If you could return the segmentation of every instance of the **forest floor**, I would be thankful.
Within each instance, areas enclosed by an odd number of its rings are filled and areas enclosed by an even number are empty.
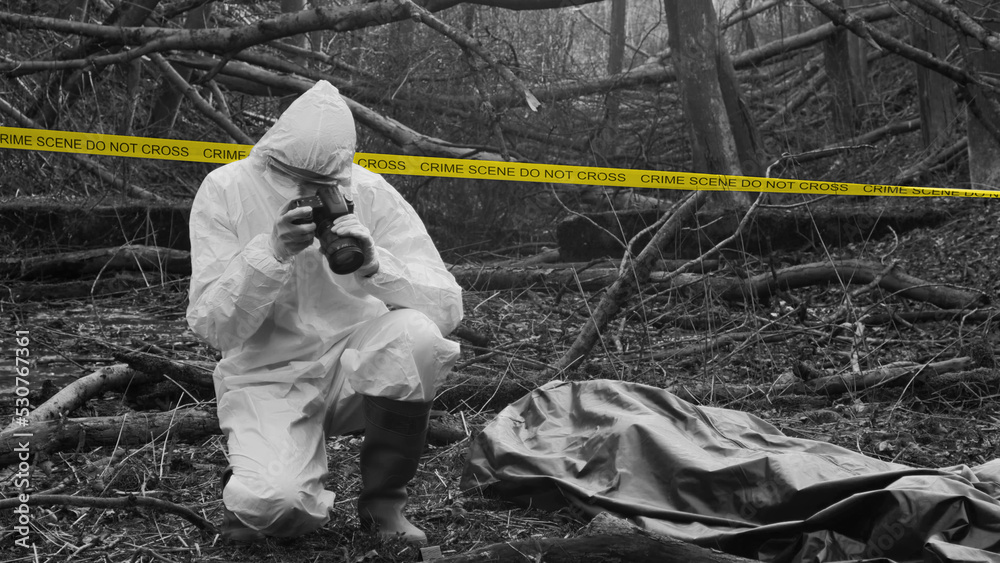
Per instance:
[[[870,287],[829,285],[786,292],[768,303],[736,305],[700,295],[647,295],[647,302],[613,324],[606,341],[571,378],[618,378],[672,389],[747,384],[766,388],[800,361],[821,368],[877,367],[901,360],[928,362],[961,356],[976,348],[988,366],[995,346],[995,317],[983,322],[946,321],[864,326],[863,318],[875,313],[934,309]],[[339,436],[327,441],[331,475],[328,485],[338,496],[332,521],[318,531],[294,540],[271,540],[252,546],[233,545],[200,531],[179,517],[148,509],[108,509],[67,506],[35,507],[31,517],[33,551],[15,547],[12,514],[0,514],[0,561],[345,561],[418,561],[419,551],[399,542],[378,540],[360,530],[353,507],[359,490],[358,459],[360,436]],[[921,467],[973,466],[1000,457],[998,390],[962,387],[929,393],[910,385],[791,400],[766,394],[739,401],[706,398],[705,403],[752,412],[791,435],[830,442],[875,458]],[[154,344],[177,360],[213,360],[218,357],[185,327],[186,285],[174,286],[86,300],[0,305],[8,330],[30,330],[34,365],[30,383],[39,389],[47,378],[82,376],[112,362],[112,351]],[[34,459],[31,493],[46,491],[78,496],[146,495],[184,505],[215,524],[222,520],[218,477],[227,464],[223,439],[216,435],[196,444],[158,442],[128,449],[112,463],[110,448],[87,446]],[[1000,291],[1000,259],[997,255],[1000,205],[991,201],[923,199],[904,204],[945,206],[954,218],[945,225],[838,248],[814,247],[767,262],[751,257],[741,267],[754,274],[782,265],[852,258],[888,265],[931,282],[949,284],[982,292],[993,302]],[[492,353],[464,346],[459,373],[489,377],[495,381],[532,380],[544,365],[554,364],[601,297],[553,287],[528,290],[466,293],[464,326],[489,337]],[[570,513],[540,511],[459,489],[469,443],[468,439],[428,449],[413,488],[408,512],[446,556],[489,544],[535,537],[563,537],[576,533],[585,523]],[[655,361],[648,360],[651,351],[680,350],[735,332],[787,333],[778,343],[754,339]],[[71,414],[75,417],[118,414],[130,409],[120,394],[109,393]],[[496,412],[471,406],[448,413],[471,437],[494,417]],[[704,329],[679,328],[669,321],[682,315],[712,319]],[[3,497],[13,495],[13,468],[0,470]]]

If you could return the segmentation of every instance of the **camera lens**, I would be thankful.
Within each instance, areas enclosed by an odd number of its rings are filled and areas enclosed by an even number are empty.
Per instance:
[[[339,244],[329,252],[328,257],[331,269],[335,274],[342,275],[352,273],[357,270],[363,265],[364,259],[364,254],[358,246],[350,242],[340,239]]]

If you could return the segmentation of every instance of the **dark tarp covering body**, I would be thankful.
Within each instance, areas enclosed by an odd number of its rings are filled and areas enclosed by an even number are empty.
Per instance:
[[[737,411],[692,405],[663,390],[642,385],[602,380],[598,381],[547,384],[504,409],[474,441],[462,481],[463,489],[482,488],[514,501],[546,509],[572,508],[591,516],[606,511],[628,519],[648,530],[736,555],[784,563],[841,561],[881,557],[897,561],[1000,561],[1000,459],[975,468],[917,469],[874,459],[828,443],[790,437],[756,416]]]

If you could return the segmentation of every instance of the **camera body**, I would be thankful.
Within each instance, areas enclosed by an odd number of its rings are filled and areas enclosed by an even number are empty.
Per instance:
[[[332,231],[333,222],[340,217],[353,213],[354,207],[353,201],[342,195],[336,186],[323,186],[318,189],[316,196],[293,200],[291,208],[306,207],[312,208],[312,218],[296,221],[297,224],[316,222],[316,236],[320,241],[321,250],[328,260],[331,270],[336,274],[341,275],[353,273],[363,265],[364,254],[354,237],[341,237]]]

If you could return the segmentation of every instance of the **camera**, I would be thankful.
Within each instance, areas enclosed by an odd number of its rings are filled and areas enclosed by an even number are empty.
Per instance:
[[[328,260],[331,270],[336,274],[342,275],[352,273],[360,268],[364,261],[364,254],[354,237],[341,237],[332,231],[333,222],[340,217],[353,213],[354,207],[353,201],[341,194],[337,186],[323,186],[318,189],[316,196],[296,199],[292,203],[291,208],[312,207],[312,218],[296,221],[297,224],[316,223],[316,236],[320,241],[321,250]]]

